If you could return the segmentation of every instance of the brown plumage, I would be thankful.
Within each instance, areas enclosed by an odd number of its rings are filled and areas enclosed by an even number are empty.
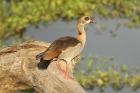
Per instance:
[[[46,69],[47,68],[49,64],[52,59],[57,57],[64,51],[69,47],[73,47],[77,45],[79,42],[80,44],[80,41],[73,37],[67,36],[63,37],[62,37],[54,41],[50,46],[45,52],[41,53],[35,57],[37,58],[35,59],[41,59],[40,63],[38,64],[38,68],[42,69]]]
[[[58,61],[57,61],[56,65],[57,65],[60,72],[60,73],[65,75],[65,78],[70,79],[71,79],[68,75],[69,64],[73,58],[79,54],[82,50],[85,44],[86,38],[86,34],[84,28],[84,24],[91,23],[97,23],[90,18],[91,17],[85,16],[81,18],[80,19],[77,24],[78,34],[76,37],[72,37],[68,36],[62,37],[54,41],[46,51],[36,56],[36,59],[40,59],[40,62],[38,64],[38,68],[41,69],[46,69],[49,65],[52,59],[57,57],[59,59],[57,60],[62,60],[61,59],[66,61],[67,63],[66,68],[66,72],[62,71],[60,67],[59,61]]]

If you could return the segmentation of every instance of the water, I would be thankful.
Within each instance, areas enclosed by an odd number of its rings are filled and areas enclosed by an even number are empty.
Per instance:
[[[116,21],[114,20],[104,20],[96,19],[97,23],[98,24],[94,25],[86,25],[87,38],[85,47],[84,48],[81,54],[86,54],[84,55],[90,54],[94,54],[102,56],[109,56],[111,55],[115,57],[115,63],[121,64],[124,63],[130,66],[134,65],[136,66],[140,65],[140,61],[139,63],[140,57],[139,58],[140,52],[140,29],[134,29],[136,28],[131,29],[123,26],[120,26],[119,30],[115,32],[117,35],[116,37],[112,37],[110,33],[110,30],[112,30],[116,29]],[[46,26],[41,25],[39,29],[38,29],[34,27],[33,26],[28,28],[27,31],[26,35],[32,36],[30,37],[35,40],[39,40],[47,42],[52,42],[56,39],[63,36],[73,36],[77,35],[76,22],[78,21],[73,21],[68,23],[60,20],[59,20],[54,23],[52,23]],[[103,24],[107,26],[107,29],[101,32],[101,34],[96,34],[96,25],[97,25],[99,24]]]
[[[113,63],[121,64],[125,64],[129,66],[129,67],[134,66],[140,66],[140,48],[140,29],[132,28],[134,29],[127,28],[129,27],[120,26],[118,30],[116,31],[115,32],[116,27],[116,20],[108,19],[109,20],[105,19],[102,20],[97,18],[94,20],[98,23],[96,24],[86,25],[87,39],[87,41],[84,49],[81,54],[87,55],[89,54],[93,54],[103,56],[101,57],[107,56],[111,56],[111,55],[115,57],[115,61],[114,59]],[[27,33],[24,35],[27,35],[31,37],[31,39],[35,40],[39,40],[47,42],[52,42],[56,39],[63,36],[73,36],[77,35],[77,31],[76,27],[77,21],[68,22],[64,22],[61,20],[57,20],[56,22],[47,24],[48,25],[40,25],[38,29],[33,26],[32,26],[27,29]],[[96,26],[100,24],[101,25],[106,25],[107,29],[99,32],[102,34],[97,34],[96,27]],[[140,89],[136,92],[133,91],[129,88],[125,88],[121,91],[117,92],[118,93],[140,93]],[[104,93],[111,93],[115,92],[115,91],[111,89],[113,88],[107,87]],[[88,93],[99,93],[99,91],[96,87],[93,91],[89,91],[87,90]],[[128,21],[129,20],[122,19],[121,20],[117,20],[117,21],[124,22]],[[116,35],[118,36],[112,37],[112,36],[110,32],[112,30],[115,36]]]

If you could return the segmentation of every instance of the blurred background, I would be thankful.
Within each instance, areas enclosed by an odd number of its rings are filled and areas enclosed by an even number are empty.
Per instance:
[[[17,45],[26,41],[31,40],[36,40],[43,41],[51,43],[56,39],[63,36],[73,36],[77,35],[76,25],[79,18],[86,15],[90,17],[98,23],[96,24],[85,25],[85,29],[87,34],[87,40],[84,49],[80,55],[81,56],[81,60],[77,62],[76,67],[74,71],[74,75],[83,88],[89,93],[110,93],[114,92],[119,93],[140,93],[140,47],[140,0],[1,0],[0,3],[0,46],[1,48],[5,46],[13,45]],[[37,93],[33,88],[28,90],[23,90],[16,93]]]

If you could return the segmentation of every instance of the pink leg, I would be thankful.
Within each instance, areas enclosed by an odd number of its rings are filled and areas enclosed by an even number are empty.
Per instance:
[[[71,80],[75,80],[71,77],[69,77],[69,72],[68,74],[69,68],[69,64],[67,62],[66,67],[65,79],[66,78]]]
[[[61,74],[64,75],[66,74],[64,70],[61,69],[59,61],[57,61],[56,64]]]
[[[65,71],[61,69],[59,61],[57,61],[56,64],[61,74],[65,76],[65,78],[72,80],[75,80],[73,78],[69,77],[69,72],[68,74],[69,68],[69,64],[67,62],[66,67],[66,73]]]

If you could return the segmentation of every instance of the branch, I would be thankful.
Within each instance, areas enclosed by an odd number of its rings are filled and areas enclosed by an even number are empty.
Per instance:
[[[44,42],[36,41],[28,41],[30,42],[26,42],[17,46],[11,46],[0,49],[0,93],[13,93],[20,90],[24,90],[26,89],[33,88],[40,93],[85,93],[85,92],[78,82],[66,79],[60,74],[56,65],[56,61],[54,60],[50,63],[49,67],[45,70],[39,70],[37,67],[39,60],[36,60],[35,57],[38,54],[46,50],[46,49],[50,44]],[[71,63],[70,69],[70,74],[73,78],[73,76],[71,73],[73,69],[78,58],[77,56]],[[61,66],[65,71],[65,66],[67,64],[63,61],[61,61]]]

